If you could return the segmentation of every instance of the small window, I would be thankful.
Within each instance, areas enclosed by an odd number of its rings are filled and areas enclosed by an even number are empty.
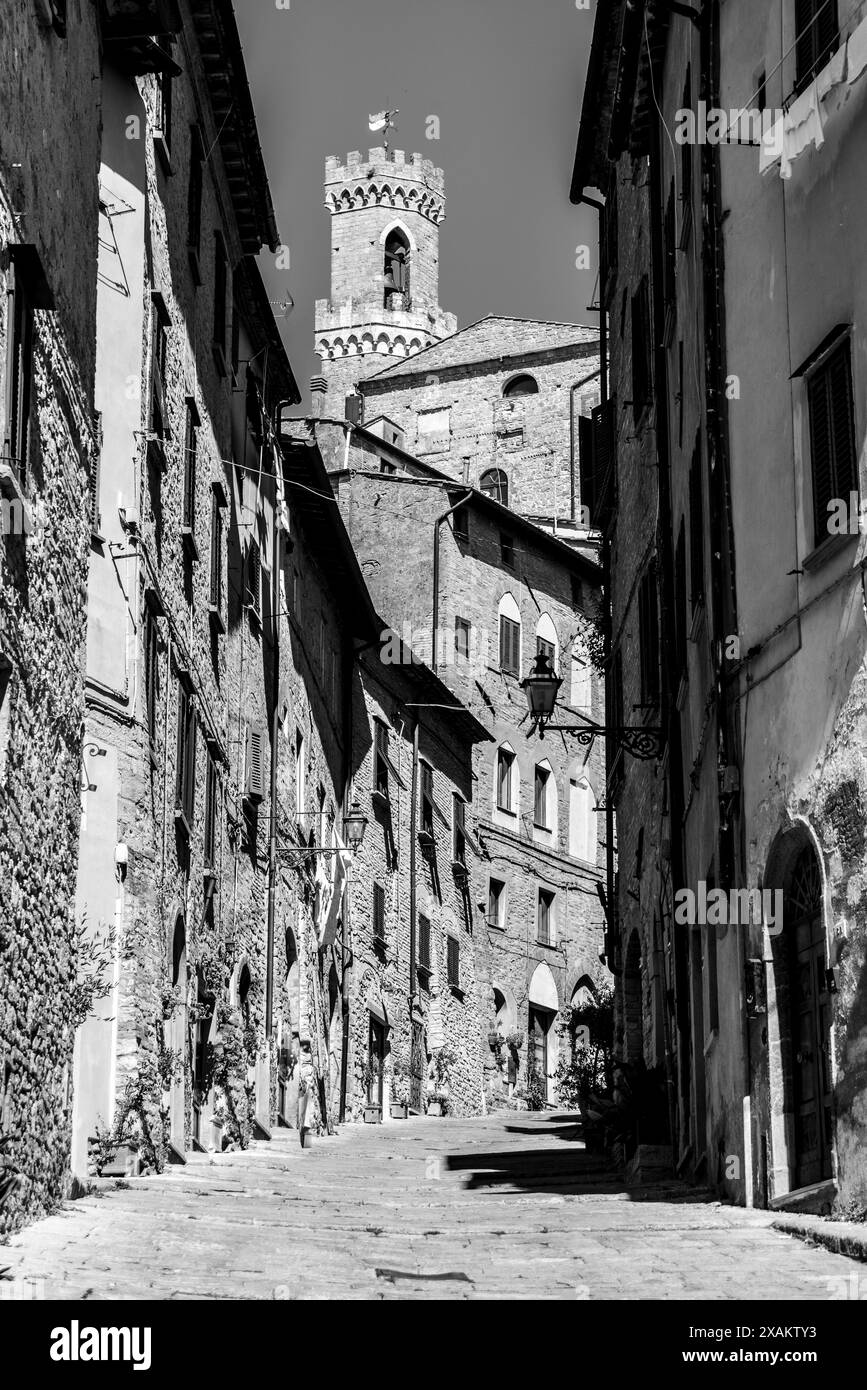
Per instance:
[[[232,281],[231,304],[232,312],[230,354],[230,362],[234,383],[239,385],[240,348],[241,332],[241,313],[239,308],[237,287],[238,277],[238,270],[232,272]],[[248,378],[246,383],[247,393],[247,405],[249,411],[250,375],[248,366]]]
[[[545,658],[551,670],[556,673],[556,649],[555,644],[537,635],[537,645],[536,643],[537,656],[541,656]]]
[[[539,388],[535,378],[528,374],[521,374],[510,381],[505,387],[503,392],[504,398],[510,398],[538,394]]]
[[[455,793],[453,797],[453,859],[456,864],[466,865],[466,823],[465,819],[466,805],[462,797]]]
[[[837,0],[796,0],[795,8],[796,50],[796,86],[799,91],[807,86],[826,63],[839,45],[839,25]]]
[[[538,896],[537,921],[537,939],[540,944],[550,946],[554,945],[554,904],[555,894],[548,890],[540,889]]]
[[[516,676],[520,674],[520,658],[521,624],[501,614],[500,619],[500,667],[503,672]]]
[[[534,785],[534,824],[537,829],[550,830],[549,815],[549,788],[551,773],[550,769],[538,764],[535,768]]]
[[[385,890],[382,884],[374,881],[373,888],[373,933],[375,938],[381,941],[385,941]]]
[[[514,815],[514,795],[513,791],[515,754],[510,750],[502,748],[497,752],[497,777],[496,781],[497,799],[497,808],[501,811]]]
[[[145,603],[143,619],[143,646],[145,701],[145,716],[151,754],[155,754],[157,729],[157,716],[159,699],[158,626],[157,615],[150,603]]]
[[[501,880],[492,877],[489,881],[487,919],[487,923],[489,927],[500,930],[504,929],[505,893],[505,883]]]
[[[188,398],[186,406],[184,454],[182,524],[183,528],[192,534],[195,528],[196,477],[197,470],[199,413],[193,400]]]
[[[206,868],[213,869],[216,865],[215,853],[217,804],[218,794],[218,783],[216,761],[210,751],[207,756],[205,799],[205,817],[203,841],[204,860]]]
[[[429,970],[431,963],[431,926],[429,918],[423,914],[418,914],[418,964],[421,969]]]
[[[809,377],[807,387],[809,414],[814,512],[814,536],[817,547],[828,535],[828,504],[834,499],[844,500],[848,506],[850,494],[858,489],[856,459],[850,343],[847,337]]]
[[[376,719],[374,726],[374,790],[387,799],[389,795],[389,772],[390,768],[389,751],[389,727],[381,721]]]
[[[178,687],[177,723],[176,788],[176,808],[184,814],[187,830],[191,829],[193,824],[195,793],[196,734],[196,719],[194,703],[192,697],[182,684]]]
[[[469,621],[460,617],[455,617],[455,651],[457,655],[465,658],[469,658],[470,644],[471,625]]]
[[[508,479],[506,473],[500,469],[491,469],[486,471],[481,475],[479,487],[482,493],[505,506],[508,506]]]
[[[511,568],[515,568],[515,550],[514,539],[506,533],[500,532],[500,551],[502,563]]]
[[[433,837],[434,831],[433,770],[426,762],[420,762],[420,829],[424,833]]]
[[[379,471],[382,475],[389,476],[395,476],[397,471],[396,466],[381,459]]]
[[[459,940],[449,934],[447,938],[447,980],[449,987],[456,989],[460,988]]]
[[[227,264],[225,246],[220,232],[214,232],[214,249],[213,316],[212,339],[217,359],[217,364],[221,374],[225,374],[227,272]]]

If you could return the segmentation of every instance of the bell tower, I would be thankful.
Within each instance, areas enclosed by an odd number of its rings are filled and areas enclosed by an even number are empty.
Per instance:
[[[315,350],[321,362],[319,414],[344,418],[345,397],[353,392],[356,383],[456,332],[457,317],[441,310],[438,301],[439,231],[444,215],[444,172],[417,153],[407,158],[402,150],[387,151],[384,147],[370,150],[365,160],[358,151],[350,152],[342,166],[336,157],[326,159],[325,206],[331,218],[331,298],[315,302]]]

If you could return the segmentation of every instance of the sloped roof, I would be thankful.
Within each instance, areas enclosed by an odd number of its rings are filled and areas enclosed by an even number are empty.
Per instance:
[[[489,315],[435,344],[359,383],[362,392],[370,386],[396,378],[424,374],[452,367],[479,363],[569,347],[593,345],[599,341],[598,330],[581,325],[503,316]],[[515,336],[515,329],[520,330],[520,337]]]

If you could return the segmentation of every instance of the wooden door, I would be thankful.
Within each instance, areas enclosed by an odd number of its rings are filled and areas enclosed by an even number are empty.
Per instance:
[[[794,1187],[804,1187],[831,1178],[832,1111],[831,1104],[830,1029],[830,993],[828,985],[820,870],[813,851],[809,848],[798,861],[788,899],[789,919],[786,924],[789,947],[792,1070],[795,1137]]]

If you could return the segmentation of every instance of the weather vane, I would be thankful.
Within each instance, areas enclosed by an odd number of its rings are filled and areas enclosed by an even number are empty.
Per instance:
[[[388,134],[390,129],[395,127],[394,117],[400,112],[396,109],[388,112],[388,110],[369,116],[369,128],[371,132],[376,132],[381,130],[385,130],[384,145],[387,154],[389,147]]]

